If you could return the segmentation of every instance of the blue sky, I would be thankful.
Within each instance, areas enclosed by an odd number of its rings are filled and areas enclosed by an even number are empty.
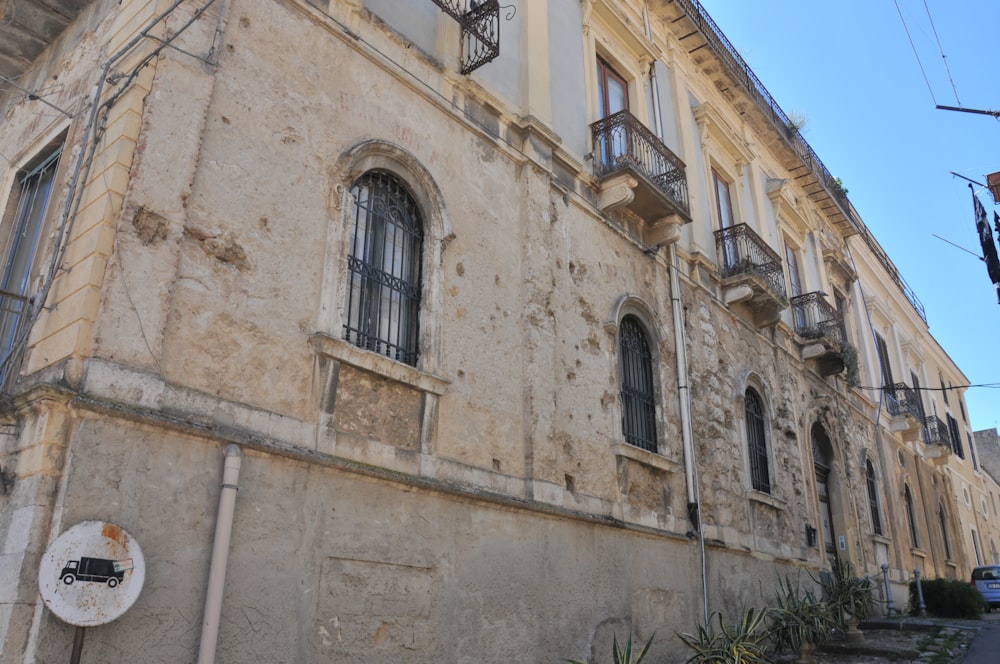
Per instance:
[[[742,0],[701,0],[706,9],[787,114],[793,112],[807,119],[803,134],[832,173],[841,178],[853,204],[926,308],[930,331],[973,384],[1000,383],[1000,306],[983,262],[933,236],[937,235],[979,253],[969,183],[950,174],[950,170],[982,183],[987,173],[1000,171],[1000,121],[989,116],[934,109],[935,104],[1000,111],[1000,0],[846,0],[838,2],[775,0],[753,3]],[[966,393],[972,428],[978,430],[1000,425],[1000,388],[972,387]],[[979,194],[991,221],[995,208],[991,194],[982,189]]]

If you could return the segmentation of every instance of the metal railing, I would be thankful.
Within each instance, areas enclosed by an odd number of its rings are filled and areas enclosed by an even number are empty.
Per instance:
[[[689,213],[688,190],[684,162],[662,143],[658,137],[626,109],[606,117],[590,125],[595,149],[595,176],[604,177],[626,168],[631,168],[649,180],[684,212]]]
[[[817,178],[845,216],[859,232],[866,244],[924,322],[927,322],[924,307],[887,255],[874,238],[847,197],[842,185],[829,171],[812,148],[803,138],[796,127],[760,81],[698,0],[676,0],[676,4],[692,22],[726,69],[745,90],[758,107],[788,140],[806,168]]]
[[[461,74],[465,75],[498,57],[500,52],[499,41],[499,0],[430,0],[458,22],[461,28],[462,62]]]
[[[816,291],[790,298],[789,303],[792,310],[796,333],[807,339],[818,339],[822,338],[838,344],[843,343],[841,314],[824,298],[826,294],[820,291]]]
[[[904,383],[897,383],[891,386],[887,386],[883,387],[887,409],[892,416],[909,415],[921,422],[925,422],[917,391],[913,389]]]
[[[951,450],[951,440],[949,430],[943,421],[935,415],[929,415],[924,418],[923,439],[926,444],[936,444],[944,446]]]
[[[783,303],[787,302],[781,259],[747,224],[738,224],[714,232],[721,276],[726,278],[742,274],[753,274],[760,278],[771,295]]]

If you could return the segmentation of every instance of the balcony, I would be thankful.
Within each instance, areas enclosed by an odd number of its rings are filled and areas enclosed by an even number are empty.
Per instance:
[[[942,462],[947,461],[949,455],[952,451],[950,434],[946,425],[941,419],[934,415],[929,415],[924,418],[924,424],[922,433],[924,442],[927,446],[925,456]]]
[[[821,375],[828,376],[840,373],[845,367],[841,352],[844,341],[842,329],[842,315],[826,301],[826,294],[821,291],[813,292],[793,297],[790,301],[795,332],[802,341],[802,360],[816,359]]]
[[[916,391],[904,383],[897,383],[891,386],[883,386],[883,394],[887,409],[892,418],[889,423],[890,431],[902,433],[905,440],[916,440],[919,434],[924,430],[926,419],[923,414],[923,410],[919,395]]]
[[[781,311],[788,306],[785,290],[781,259],[747,224],[738,224],[715,232],[717,254],[722,280],[724,302],[730,305],[742,303],[747,306],[756,327],[761,328],[772,326],[778,322]]]
[[[598,206],[605,211],[620,208],[627,209],[643,221],[642,240],[648,246],[671,244],[679,238],[681,225],[691,222],[689,210],[685,164],[652,132],[627,111],[620,111],[591,124],[594,149],[595,176],[599,179]]]
[[[499,0],[431,0],[459,24],[461,32],[460,36],[462,64],[460,71],[462,75],[466,75],[498,57],[500,53],[499,34]]]

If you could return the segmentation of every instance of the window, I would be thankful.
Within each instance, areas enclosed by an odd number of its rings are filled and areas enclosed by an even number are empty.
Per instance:
[[[939,379],[942,393],[946,406],[949,402],[948,397],[948,390],[945,385],[945,383],[942,376],[939,373]]]
[[[946,415],[947,424],[951,438],[952,448],[956,455],[963,459],[965,458],[965,454],[961,439],[958,425],[956,420],[949,414]]]
[[[791,297],[802,295],[801,276],[801,272],[799,268],[797,253],[794,247],[786,242],[785,248],[787,267],[788,265],[789,289],[789,293]]]
[[[598,74],[598,86],[600,118],[605,118],[621,111],[627,111],[629,107],[628,100],[628,85],[625,79],[616,72],[603,60],[598,58],[597,64]],[[619,158],[629,154],[630,139],[623,125],[621,129],[603,133],[600,141],[601,159],[605,167],[614,169]]]
[[[981,547],[978,534],[976,530],[972,529],[971,531],[974,548],[976,556],[977,565],[982,565],[983,563]]]
[[[30,285],[44,223],[52,192],[62,146],[50,151],[34,164],[18,173],[4,225],[11,229],[4,241],[3,251],[4,265],[0,286],[0,365],[0,383],[6,383],[11,368],[11,356],[15,351],[18,337],[21,333],[31,296]]]
[[[991,536],[990,544],[992,559],[992,564],[1000,564],[1000,551],[997,546],[996,542]]]
[[[373,170],[365,173],[352,186],[354,205],[353,231],[348,259],[348,285],[344,339],[360,347],[414,366],[418,359],[418,321],[421,291],[421,259],[423,243],[423,224],[420,211],[413,197],[402,182],[386,171]]]
[[[882,536],[883,532],[877,498],[877,486],[875,472],[873,465],[870,460],[866,460],[866,480],[869,506],[872,523],[873,533]]]
[[[754,490],[770,494],[771,490],[766,433],[766,421],[763,403],[758,393],[752,388],[747,388],[745,395],[745,416],[748,451],[750,466],[751,483]]]
[[[619,329],[619,340],[621,383],[622,417],[623,434],[628,443],[653,452],[657,451],[655,395],[652,366],[653,357],[647,340],[647,336],[639,319],[632,315],[627,315],[622,319]]]
[[[976,451],[972,436],[967,431],[966,433],[967,441],[972,462],[974,470],[979,471],[979,466]]]
[[[628,110],[629,106],[628,99],[628,85],[625,79],[621,76],[609,65],[602,59],[598,58],[598,87],[601,118],[607,117],[622,110]]]
[[[953,558],[947,524],[947,515],[943,504],[939,504],[939,509],[938,514],[946,559],[951,559]]]
[[[891,388],[895,384],[893,379],[886,340],[880,335],[876,333],[875,338],[876,348],[881,369],[882,387],[887,388]]]
[[[735,224],[730,192],[730,183],[713,168],[712,172],[716,195],[717,211],[720,227],[724,229],[731,227]]]
[[[925,423],[926,417],[923,402],[923,396],[919,379],[915,372],[911,371],[911,379],[914,392],[916,396],[919,414],[921,423]]]
[[[910,489],[908,485],[904,485],[904,498],[905,506],[909,529],[911,544],[912,548],[919,548],[919,540],[915,514],[912,496]]]

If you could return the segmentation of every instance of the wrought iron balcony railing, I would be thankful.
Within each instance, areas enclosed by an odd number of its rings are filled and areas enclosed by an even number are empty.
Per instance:
[[[949,449],[951,448],[951,440],[949,430],[943,421],[935,415],[930,415],[925,417],[923,431],[923,439],[926,444],[934,444],[941,445]]]
[[[600,179],[627,168],[631,169],[646,178],[673,202],[685,215],[689,215],[688,191],[684,162],[665,146],[659,138],[628,111],[623,109],[592,124],[591,128],[595,150],[595,175]]]
[[[812,174],[828,193],[846,219],[858,230],[864,241],[921,318],[926,324],[927,320],[923,305],[868,229],[849,200],[844,189],[823,163],[815,151],[805,140],[792,121],[779,105],[698,0],[676,0],[676,4],[693,24],[724,67],[756,104],[759,110],[786,136],[805,167]]]
[[[462,62],[461,74],[465,75],[498,57],[500,52],[499,41],[499,0],[430,0],[459,23],[461,30]]]
[[[894,416],[907,415],[911,416],[921,422],[925,421],[919,399],[919,394],[905,383],[897,383],[891,386],[887,386],[883,387],[887,408],[890,414]]]
[[[790,298],[789,303],[792,311],[796,334],[807,339],[823,339],[841,345],[844,341],[842,337],[842,318],[840,313],[828,303],[823,292],[817,291]]]
[[[787,301],[781,260],[777,253],[772,249],[746,224],[738,224],[714,232],[721,275],[724,279],[742,274],[752,274],[757,276],[770,294],[784,305]]]

